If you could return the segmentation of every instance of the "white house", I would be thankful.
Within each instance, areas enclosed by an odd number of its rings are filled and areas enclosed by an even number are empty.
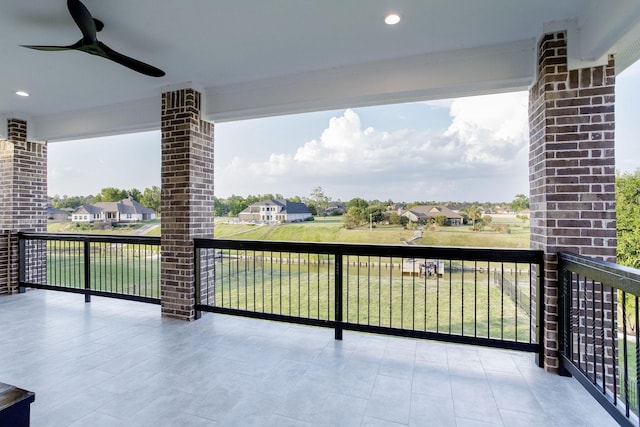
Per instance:
[[[92,205],[82,205],[72,212],[72,222],[132,222],[145,221],[155,219],[156,215],[154,210],[143,206],[130,197],[117,202],[99,202]]]
[[[269,199],[252,204],[244,210],[238,214],[239,219],[243,221],[260,222],[296,222],[303,221],[312,216],[311,212],[305,204],[281,199],[277,200],[273,199]]]

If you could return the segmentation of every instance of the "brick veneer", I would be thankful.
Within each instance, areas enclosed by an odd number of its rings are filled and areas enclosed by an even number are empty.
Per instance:
[[[544,319],[545,329],[545,369],[556,372],[559,368],[558,351],[558,291],[557,252],[567,251],[615,262],[616,250],[614,130],[615,76],[613,58],[607,65],[568,71],[567,66],[566,33],[553,33],[545,36],[539,44],[538,59],[538,80],[531,89],[529,102],[530,146],[529,164],[531,208],[531,248],[545,251],[545,270],[544,285],[546,294]],[[609,322],[615,322],[615,317],[608,313]],[[611,348],[616,348],[609,335]]]
[[[161,229],[161,301],[162,315],[187,320],[195,319],[194,256],[193,239],[199,237],[211,238],[213,234],[213,154],[213,125],[200,119],[201,94],[193,89],[183,89],[163,94],[161,130],[162,136],[162,167],[161,178],[162,186],[161,209],[162,222]]]
[[[8,119],[7,124],[7,140],[0,141],[0,294],[13,293],[17,291],[18,257],[17,237],[16,232],[23,231],[42,232],[46,231],[47,173],[47,148],[46,144],[27,141],[27,121],[15,119]],[[42,257],[34,257],[34,264],[25,268],[44,268]]]

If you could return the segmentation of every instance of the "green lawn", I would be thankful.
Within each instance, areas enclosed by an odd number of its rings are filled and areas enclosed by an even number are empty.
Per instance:
[[[480,247],[493,248],[509,248],[528,249],[530,246],[528,229],[526,232],[505,234],[492,231],[473,231],[470,227],[462,226],[460,227],[442,227],[436,230],[425,230],[422,238],[415,241],[416,244],[428,246]]]
[[[436,276],[420,277],[403,275],[398,266],[392,270],[384,258],[373,259],[371,266],[359,268],[354,257],[345,260],[343,282],[345,320],[354,323],[422,331],[433,331],[529,342],[530,319],[527,313],[528,301],[516,306],[514,299],[504,294],[499,283],[494,283],[489,268],[479,272],[447,272],[441,277]],[[215,290],[214,295],[216,305],[253,311],[328,320],[334,319],[334,290],[333,263],[319,263],[310,256],[266,253],[244,258],[232,256],[216,262]]]
[[[342,217],[318,217],[313,221],[274,225],[237,224],[229,223],[227,218],[216,218],[214,229],[214,237],[243,240],[267,240],[288,241],[361,243],[378,244],[400,244],[413,237],[416,230],[388,225],[377,225],[371,230],[366,226],[354,229],[346,229],[343,225]],[[482,231],[473,231],[470,226],[446,227],[428,226],[423,229],[422,238],[415,240],[413,244],[431,246],[479,247],[514,248],[529,248],[529,226],[513,216],[503,215],[494,215],[492,223],[509,225],[510,233],[501,233],[494,231],[489,227]],[[48,232],[59,233],[79,233],[129,235],[146,223],[133,224],[120,227],[101,230],[69,223],[50,223],[47,228]],[[160,236],[160,226],[145,234],[149,236]],[[159,223],[158,219],[149,223]]]
[[[90,282],[92,290],[95,290],[157,298],[159,294],[159,249],[144,245],[133,245],[101,243],[91,243],[91,249]],[[46,283],[50,285],[77,288],[84,288],[85,282],[83,246],[81,242],[48,241],[47,246],[47,272]]]
[[[412,237],[415,231],[397,226],[378,225],[371,230],[367,227],[352,229],[344,229],[341,217],[323,217],[309,222],[268,226],[269,225],[230,224],[219,218],[214,227],[214,237],[219,238],[225,238],[247,240],[267,240],[358,243],[385,244],[401,244]],[[484,231],[472,231],[470,226],[446,227],[425,227],[421,239],[415,240],[414,244],[432,246],[483,247],[518,248],[529,248],[529,226],[513,216],[495,216],[495,223],[510,225],[511,233],[499,233],[488,228]]]
[[[111,227],[104,229],[95,228],[89,224],[84,224],[65,222],[47,223],[47,232],[53,233],[80,234],[93,234],[116,235],[129,235],[131,234],[146,224],[160,223],[158,219],[153,221],[122,225],[117,227]]]

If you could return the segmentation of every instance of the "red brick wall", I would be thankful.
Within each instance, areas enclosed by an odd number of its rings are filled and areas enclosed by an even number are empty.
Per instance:
[[[558,297],[557,252],[565,251],[596,257],[609,261],[615,261],[616,251],[614,131],[615,76],[613,59],[607,65],[569,71],[567,67],[566,33],[545,35],[539,46],[538,57],[539,72],[537,81],[530,91],[529,108],[530,134],[530,153],[529,158],[531,213],[531,248],[545,250],[545,344],[546,370],[558,371]]]
[[[47,193],[47,144],[27,142],[27,122],[16,119],[9,119],[7,132],[8,140],[0,142],[0,293],[12,293],[17,291],[18,253],[16,231],[46,232],[47,219],[46,213]],[[41,261],[25,268],[45,268]]]
[[[161,211],[162,222],[161,229],[161,302],[163,315],[191,321],[195,316],[194,260],[193,239],[198,237],[213,238],[213,125],[200,119],[201,94],[190,88],[162,94],[162,117],[161,130],[162,134]]]

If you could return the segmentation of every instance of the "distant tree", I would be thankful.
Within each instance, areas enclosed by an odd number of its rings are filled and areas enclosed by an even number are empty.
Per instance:
[[[469,218],[472,222],[472,227],[474,231],[477,231],[478,222],[482,217],[482,213],[480,209],[477,204],[474,204],[466,208],[466,213]]]
[[[401,216],[396,212],[394,212],[390,214],[389,219],[389,223],[393,225],[400,225],[400,220]]]
[[[227,216],[229,213],[229,207],[225,200],[217,197],[214,197],[214,216],[222,217],[223,216]]]
[[[357,227],[361,225],[369,222],[369,215],[365,209],[355,206],[347,209],[347,213],[343,216],[343,220],[348,226]]]
[[[493,218],[489,215],[483,215],[481,219],[481,223],[483,227],[488,227],[491,225],[492,221]]]
[[[289,201],[297,203],[301,203],[303,202],[300,196],[294,196],[287,199],[289,200]]]
[[[640,169],[631,174],[627,173],[616,177],[615,187],[616,191],[616,215],[617,237],[617,262],[623,265],[634,268],[640,269]],[[635,322],[635,298],[630,294],[625,294],[624,303],[626,307],[626,323],[631,330],[634,330]],[[622,301],[623,297],[622,292],[618,290],[618,301]]]
[[[448,223],[448,218],[445,216],[447,215],[437,215],[435,218],[435,223],[440,226],[446,226]]]
[[[349,208],[356,207],[361,209],[365,209],[369,207],[369,203],[363,199],[361,198],[354,198],[347,202],[347,208]]]
[[[615,185],[616,189],[616,209],[617,241],[617,260],[619,263],[633,268],[640,269],[640,169],[631,174],[627,173],[617,176]]]
[[[106,187],[101,189],[101,192],[94,197],[94,202],[114,202],[119,201],[128,197],[128,192],[125,190],[119,189],[112,187]]]
[[[245,199],[241,196],[233,195],[227,199],[229,210],[229,216],[236,216],[251,204]]]
[[[366,215],[365,222],[368,222],[370,220],[374,223],[378,223],[384,221],[385,217],[384,218],[385,206],[379,204],[369,206],[366,210]]]
[[[161,207],[161,191],[160,187],[156,186],[152,186],[151,188],[145,188],[139,200],[142,205],[154,210],[158,213],[160,213]]]
[[[351,229],[356,227],[360,225],[358,218],[353,216],[348,212],[342,216],[342,220],[344,224],[347,229]]]
[[[316,210],[316,215],[321,216],[325,216],[328,205],[331,200],[324,192],[323,188],[319,186],[313,188],[310,195],[310,199],[314,202]]]
[[[266,194],[264,195],[249,195],[244,199],[244,203],[247,205],[243,208],[243,210],[247,207],[255,203],[257,203],[261,201],[274,198],[272,194]]]
[[[313,216],[318,216],[318,213],[315,202],[309,200],[307,203],[306,203],[309,210]]]
[[[514,199],[510,204],[510,208],[516,215],[520,212],[524,210],[529,209],[530,205],[529,199],[526,195],[522,194],[517,194]]]
[[[92,195],[86,196],[70,196],[65,195],[61,197],[57,195],[51,199],[52,206],[59,209],[76,209],[82,205],[94,203],[94,198]]]
[[[131,197],[134,200],[138,202],[140,202],[141,198],[142,198],[142,194],[138,189],[134,188],[133,188],[127,191],[127,197]]]

